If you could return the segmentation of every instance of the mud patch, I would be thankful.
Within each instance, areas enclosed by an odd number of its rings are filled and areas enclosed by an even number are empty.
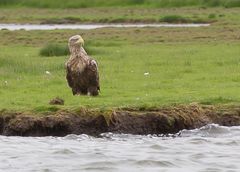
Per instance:
[[[83,116],[65,111],[66,112],[59,113],[59,112],[55,115],[50,115],[43,117],[38,117],[30,115],[20,114],[16,115],[11,118],[7,115],[1,116],[0,120],[1,135],[12,136],[64,136],[70,134],[81,134],[85,133],[86,134],[95,136],[108,131],[108,126],[105,119],[103,115],[93,116]]]
[[[210,123],[214,122],[209,115],[212,110],[211,107],[206,108],[196,105],[189,106],[182,106],[170,108],[155,109],[144,111],[137,111],[139,110],[120,112],[114,112],[111,119],[109,127],[111,131],[120,133],[143,134],[160,134],[175,133],[183,129],[191,129],[200,127]]]

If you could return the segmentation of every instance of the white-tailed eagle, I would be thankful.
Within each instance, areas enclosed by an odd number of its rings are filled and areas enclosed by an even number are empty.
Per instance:
[[[67,72],[66,78],[68,82],[69,87],[71,87],[73,95],[87,95],[96,96],[98,95],[100,90],[99,79],[98,66],[96,61],[87,54],[83,47],[84,43],[84,41],[80,35],[76,35],[71,37],[70,36],[68,44],[70,52],[70,57],[66,63],[66,74]]]

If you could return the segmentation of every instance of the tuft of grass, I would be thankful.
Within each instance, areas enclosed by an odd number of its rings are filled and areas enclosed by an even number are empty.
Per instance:
[[[167,15],[169,16],[165,16],[160,19],[161,22],[172,23],[189,23],[193,21],[185,17],[183,17],[179,15]]]
[[[40,55],[43,56],[49,57],[52,56],[62,56],[67,55],[69,54],[69,50],[67,46],[65,45],[50,43],[44,46],[44,47],[40,49]]]
[[[42,56],[48,57],[59,56],[65,56],[70,54],[69,49],[67,45],[58,44],[54,43],[48,43],[50,44],[46,44],[45,46],[41,48],[39,53],[41,57]],[[84,48],[89,55],[94,55],[102,52],[104,52],[100,50],[96,47],[91,46],[92,43],[90,42],[88,43],[87,41],[88,46],[84,46]]]
[[[211,19],[212,19],[216,18],[216,14],[210,13],[212,14],[209,14],[208,18]]]
[[[224,4],[225,7],[228,8],[236,7],[240,7],[240,1],[238,0],[228,0],[230,1],[226,1]]]
[[[56,106],[38,106],[40,107],[35,107],[33,110],[33,111],[38,113],[45,112],[45,113],[48,112],[57,112],[60,108]]]
[[[208,23],[217,21],[212,19],[215,18],[214,16],[210,15],[210,19],[208,15],[208,19],[206,19],[195,17],[186,17],[179,15],[166,15],[168,16],[164,16],[158,20],[160,21],[158,22],[172,23],[176,23],[174,24],[179,23]],[[211,18],[212,17],[214,18]]]
[[[229,98],[225,97],[227,98],[223,97],[219,96],[220,97],[216,97],[201,101],[200,103],[206,105],[222,104],[225,104],[234,102],[236,100],[234,100],[230,98]]]

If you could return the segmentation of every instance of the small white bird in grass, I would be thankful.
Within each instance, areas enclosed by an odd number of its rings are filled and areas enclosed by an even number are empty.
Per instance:
[[[44,72],[48,75],[50,75],[52,74],[48,71]]]
[[[149,72],[145,72],[144,75],[145,76],[149,75]]]

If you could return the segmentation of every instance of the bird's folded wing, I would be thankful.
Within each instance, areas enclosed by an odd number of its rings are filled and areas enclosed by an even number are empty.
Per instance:
[[[72,79],[70,67],[66,65],[67,72],[66,70],[67,74],[66,77],[69,87],[73,87],[73,79]]]
[[[98,88],[99,91],[100,89],[99,79],[98,66],[96,60],[92,59],[90,59],[89,62],[89,68],[92,74],[94,83],[95,83]]]

